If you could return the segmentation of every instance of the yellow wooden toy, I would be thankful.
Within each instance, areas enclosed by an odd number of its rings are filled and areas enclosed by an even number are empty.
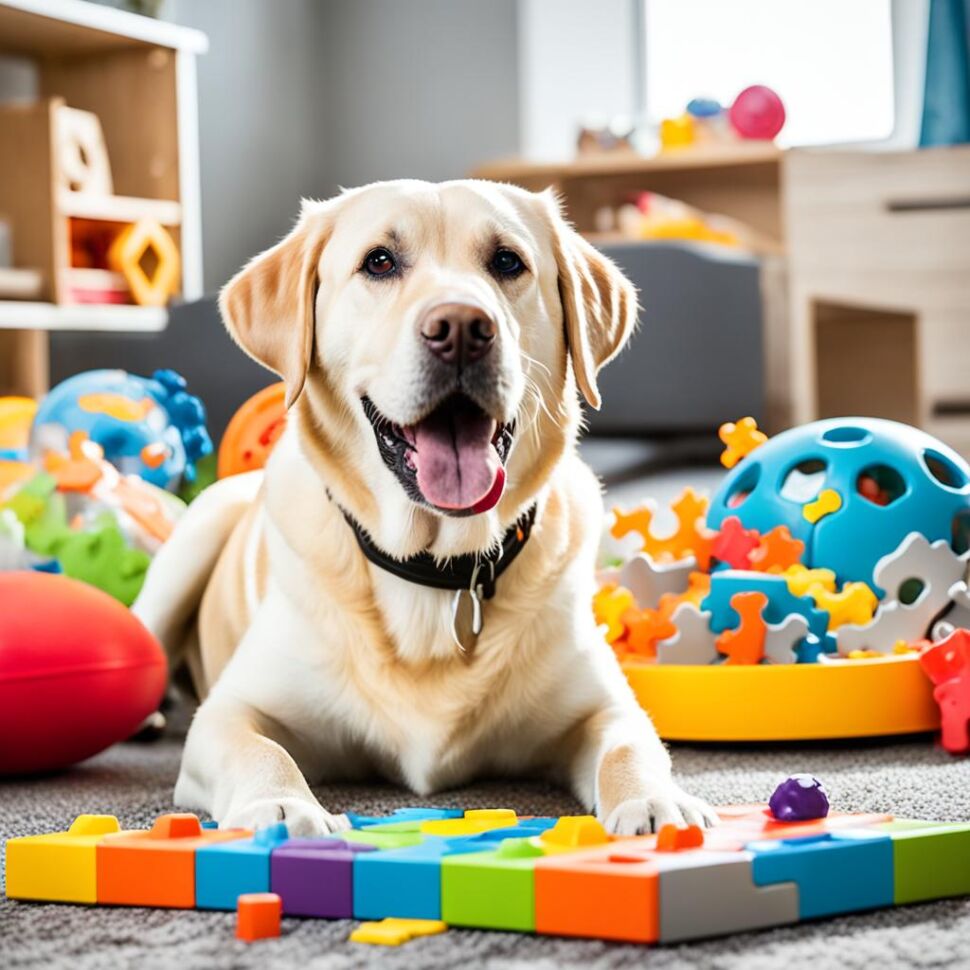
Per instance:
[[[180,273],[180,260],[178,250],[170,234],[158,222],[148,219],[143,219],[125,227],[113,241],[108,253],[108,262],[112,269],[124,276],[135,302],[140,305],[151,306],[164,306],[177,290]],[[141,263],[150,252],[154,256],[155,266],[148,272]]]

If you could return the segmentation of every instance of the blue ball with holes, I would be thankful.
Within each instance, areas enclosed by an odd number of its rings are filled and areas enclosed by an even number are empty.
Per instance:
[[[865,581],[881,596],[872,576],[880,558],[894,551],[908,534],[918,531],[931,541],[947,539],[958,553],[966,550],[970,528],[970,466],[958,453],[924,431],[889,420],[856,417],[822,420],[783,432],[756,449],[729,473],[712,500],[707,523],[717,529],[729,516],[737,516],[745,527],[764,533],[781,524],[805,543],[804,565],[832,569],[840,582]],[[832,509],[825,512],[818,496],[823,495]]]

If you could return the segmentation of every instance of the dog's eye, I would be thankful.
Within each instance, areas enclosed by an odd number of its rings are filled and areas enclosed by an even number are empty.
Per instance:
[[[367,253],[362,268],[370,275],[374,277],[383,277],[392,274],[397,268],[393,255],[386,248],[376,248]]]
[[[500,276],[513,278],[519,275],[525,270],[525,266],[521,258],[513,250],[503,248],[496,251],[489,265],[493,272]]]

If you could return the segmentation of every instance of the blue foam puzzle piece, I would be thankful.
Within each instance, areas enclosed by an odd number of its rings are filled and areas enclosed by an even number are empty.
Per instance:
[[[465,810],[433,807],[418,807],[399,808],[389,815],[383,816],[364,815],[352,812],[345,813],[352,829],[363,829],[372,825],[379,825],[411,821],[421,821],[462,818]]]
[[[701,604],[700,610],[711,612],[710,628],[716,633],[736,628],[741,619],[731,605],[731,598],[739,592],[759,591],[765,594],[768,601],[762,615],[766,622],[773,624],[782,623],[790,614],[798,614],[806,619],[810,633],[820,642],[814,652],[815,656],[823,649],[828,651],[830,647],[828,632],[829,613],[818,608],[809,596],[797,597],[790,591],[784,578],[780,576],[742,570],[728,570],[712,573],[710,591]],[[804,654],[807,659],[812,653],[811,647],[806,647]],[[799,654],[800,663],[803,657]]]
[[[538,817],[523,820],[515,825],[471,835],[447,838],[431,836],[418,845],[361,855],[354,859],[353,900],[354,917],[361,919],[380,919],[388,917],[423,919],[441,919],[441,860],[446,855],[480,852],[494,849],[506,838],[524,838],[538,836],[554,826],[557,818]]]
[[[870,830],[846,830],[833,833],[790,840],[768,840],[749,843],[744,848],[754,853],[752,872],[754,884],[761,886],[793,881],[798,887],[800,920],[875,908],[892,906],[894,897],[894,871],[892,839],[888,835]]]
[[[195,856],[196,907],[202,909],[236,910],[238,896],[244,893],[270,892],[270,859],[272,851],[287,841],[289,837],[285,823],[278,823],[256,832],[253,838],[216,843],[197,848]]]

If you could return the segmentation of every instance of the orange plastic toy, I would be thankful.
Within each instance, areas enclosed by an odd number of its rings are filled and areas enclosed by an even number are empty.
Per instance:
[[[762,612],[768,601],[767,595],[759,591],[740,592],[731,597],[731,606],[738,614],[741,620],[736,630],[726,630],[720,634],[715,642],[716,649],[727,656],[725,663],[729,665],[749,664],[758,664],[764,656],[766,625],[762,617]]]
[[[279,937],[281,933],[282,899],[278,894],[267,892],[243,894],[239,896],[237,902],[237,916],[236,935],[238,939],[250,942],[261,939]]]
[[[773,528],[761,537],[759,546],[750,553],[749,562],[751,569],[764,572],[782,572],[800,563],[805,547],[804,542],[793,537],[787,526],[781,525]]]
[[[285,385],[281,382],[263,389],[245,401],[233,416],[223,436],[218,453],[217,471],[219,479],[264,467],[276,442],[284,430],[286,420]]]
[[[710,546],[717,534],[704,526],[704,518],[709,504],[707,498],[699,495],[691,488],[686,488],[672,504],[671,509],[677,519],[678,526],[670,536],[658,537],[650,529],[656,510],[654,506],[646,504],[628,512],[615,508],[613,512],[615,520],[610,533],[620,540],[631,532],[637,532],[642,539],[642,550],[656,560],[678,560],[694,554],[701,569],[708,569],[710,558]]]
[[[700,848],[704,843],[704,832],[699,826],[693,825],[682,828],[672,824],[666,824],[661,828],[657,838],[656,850],[670,852],[685,849]]]
[[[726,447],[720,458],[722,465],[727,468],[732,468],[741,460],[768,440],[767,436],[758,429],[757,423],[754,418],[749,416],[741,419],[737,422],[727,422],[720,427],[718,433],[719,437]]]
[[[760,546],[762,538],[755,529],[744,529],[738,516],[730,516],[724,520],[712,544],[712,555],[722,563],[728,563],[733,569],[750,570],[750,556]]]
[[[164,306],[177,290],[180,273],[180,259],[178,249],[172,237],[162,225],[152,219],[142,219],[125,227],[111,243],[108,253],[108,262],[111,269],[123,275],[130,289],[132,297],[137,304],[148,306]],[[150,252],[154,257],[155,264],[149,273],[144,267],[142,262]]]
[[[102,840],[97,847],[97,871],[98,901],[103,904],[182,908],[193,908],[195,904],[195,850],[203,845],[251,836],[252,832],[245,830],[203,830],[197,816],[187,813],[174,813],[158,817],[151,830],[124,833]]]

